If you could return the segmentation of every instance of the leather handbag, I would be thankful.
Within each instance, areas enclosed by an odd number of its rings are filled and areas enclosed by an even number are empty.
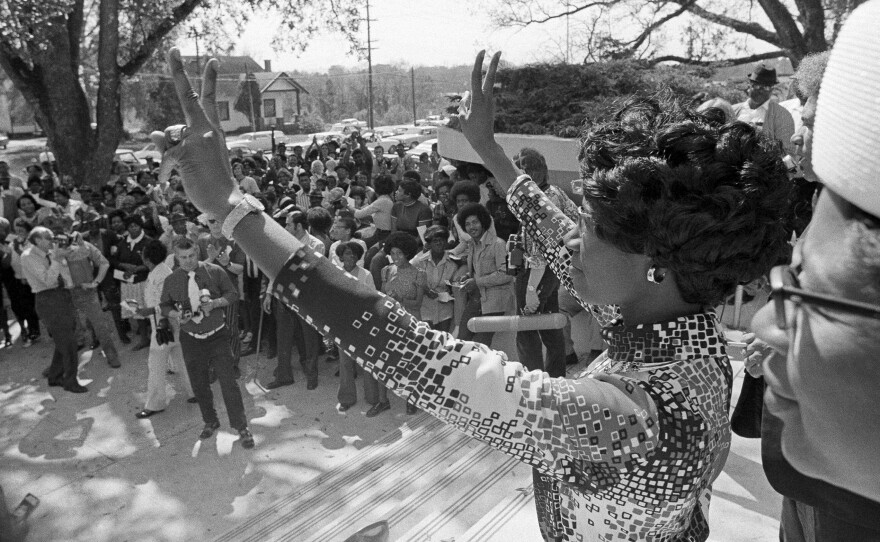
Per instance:
[[[754,377],[746,372],[744,376],[743,383],[737,403],[733,413],[730,418],[731,430],[736,434],[745,438],[760,438],[763,408],[763,399],[765,388],[765,382],[763,377]]]

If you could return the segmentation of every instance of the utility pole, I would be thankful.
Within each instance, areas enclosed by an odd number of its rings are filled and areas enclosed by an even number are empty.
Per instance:
[[[374,126],[374,99],[373,84],[372,61],[371,55],[372,49],[371,29],[370,6],[369,0],[366,0],[366,6],[367,38],[367,49],[368,71],[369,117],[368,122],[370,130],[373,130]]]
[[[416,105],[415,88],[414,69],[415,68],[411,67],[411,85],[412,105],[414,124],[416,126],[417,114]]]
[[[251,127],[254,132],[256,131],[256,122],[253,104],[254,97],[253,96],[253,87],[251,79],[251,74],[248,66],[246,63],[246,75],[245,84],[247,85],[248,93],[248,102],[250,113]]]

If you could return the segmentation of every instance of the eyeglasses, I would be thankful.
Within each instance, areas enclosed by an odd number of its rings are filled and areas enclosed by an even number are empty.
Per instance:
[[[851,300],[841,299],[829,295],[801,289],[795,269],[784,265],[772,268],[770,275],[770,282],[776,317],[778,327],[783,330],[788,328],[788,321],[786,315],[786,299],[798,304],[807,304],[868,317],[874,319],[880,319],[880,306]]]

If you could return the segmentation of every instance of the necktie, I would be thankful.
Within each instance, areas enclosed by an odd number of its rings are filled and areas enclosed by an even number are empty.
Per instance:
[[[259,271],[253,260],[246,256],[247,272],[247,276],[251,278],[257,278]]]
[[[196,314],[200,306],[200,290],[195,278],[196,272],[191,270],[188,274],[189,278],[188,283],[188,296],[193,314],[192,321],[198,324],[202,319],[202,314]]]
[[[65,284],[61,274],[59,273],[57,280],[57,287],[61,288],[65,288]],[[50,254],[47,253],[46,256],[47,263],[50,268],[52,264],[52,258],[51,260]]]

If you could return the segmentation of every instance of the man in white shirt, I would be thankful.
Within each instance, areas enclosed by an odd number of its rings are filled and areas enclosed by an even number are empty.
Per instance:
[[[778,83],[776,70],[760,63],[749,76],[748,100],[734,105],[733,109],[737,120],[751,124],[755,126],[769,137],[779,142],[784,152],[788,155],[792,150],[790,140],[794,133],[794,122],[790,113],[772,98],[773,87]]]

